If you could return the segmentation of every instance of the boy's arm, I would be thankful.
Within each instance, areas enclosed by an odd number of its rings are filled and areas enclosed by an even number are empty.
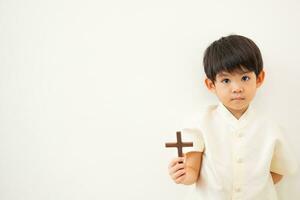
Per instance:
[[[282,178],[284,176],[273,172],[269,172],[271,173],[274,184],[278,183]]]
[[[183,184],[188,185],[190,185],[194,183],[198,180],[200,173],[202,161],[203,152],[188,152],[186,155],[186,177],[183,182]],[[278,174],[274,172],[269,172],[271,173],[274,184],[278,183],[283,177],[283,175]]]
[[[194,183],[198,180],[201,168],[203,152],[188,152],[186,155],[186,161],[185,159],[186,165],[186,177],[183,182],[184,185],[190,185]]]

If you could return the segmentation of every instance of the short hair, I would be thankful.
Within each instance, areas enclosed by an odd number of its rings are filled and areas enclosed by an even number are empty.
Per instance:
[[[250,39],[246,37],[239,35],[228,35],[230,36],[220,38],[209,45],[205,51],[203,60],[204,70],[207,77],[214,82],[215,82],[217,74],[224,71],[230,73],[237,71],[254,71],[257,77],[263,68],[263,62],[260,50],[254,42]]]

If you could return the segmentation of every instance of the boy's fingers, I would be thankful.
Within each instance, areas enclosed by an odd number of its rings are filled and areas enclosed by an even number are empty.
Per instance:
[[[187,175],[182,175],[184,176],[179,177],[176,181],[177,184],[182,183],[186,176]]]
[[[173,167],[179,162],[183,162],[184,161],[184,157],[177,157],[173,159],[172,159],[169,165],[169,169]]]
[[[173,167],[169,169],[169,173],[171,176],[177,172],[178,171],[185,168],[185,163],[181,163],[183,164],[178,164]]]
[[[181,182],[185,179],[186,175],[185,173],[183,174],[174,180],[176,182],[174,183],[180,184],[178,183],[183,183]]]
[[[181,169],[179,170],[175,173],[173,174],[173,178],[174,180],[178,178],[187,172],[186,171],[185,169]]]

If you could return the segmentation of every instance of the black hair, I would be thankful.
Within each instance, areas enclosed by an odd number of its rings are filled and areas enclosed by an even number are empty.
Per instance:
[[[203,60],[204,70],[207,77],[214,82],[218,73],[222,72],[226,72],[231,73],[235,71],[242,71],[244,72],[249,71],[254,71],[257,77],[263,68],[263,62],[260,50],[254,42],[250,39],[246,37],[239,35],[228,35],[230,36],[220,38],[209,45],[205,51]]]

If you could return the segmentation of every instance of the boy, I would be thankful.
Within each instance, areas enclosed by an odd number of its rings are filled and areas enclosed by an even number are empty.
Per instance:
[[[294,159],[279,127],[267,117],[256,111],[250,104],[254,97],[257,89],[262,85],[265,75],[261,54],[259,49],[251,39],[238,35],[229,35],[213,42],[205,51],[203,63],[206,76],[205,83],[206,87],[218,97],[219,101],[218,105],[209,106],[189,121],[182,130],[184,141],[193,141],[194,145],[190,151],[184,155],[184,159],[180,157],[172,160],[169,165],[169,174],[175,183],[189,185],[195,183],[194,199],[217,200],[241,199],[246,200],[277,200],[274,184],[281,180],[283,176],[295,173],[298,165]]]

